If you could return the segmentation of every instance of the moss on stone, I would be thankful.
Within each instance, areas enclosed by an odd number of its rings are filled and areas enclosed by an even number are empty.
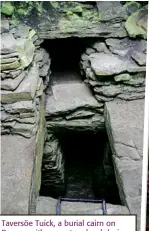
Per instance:
[[[127,2],[124,6],[125,8],[133,6],[135,6],[139,9],[141,5],[140,4],[140,3],[134,1],[131,1]]]
[[[17,10],[17,12],[18,14],[26,16],[28,13],[29,12],[25,9],[21,8]]]
[[[19,61],[15,61],[15,62],[4,64],[1,65],[1,70],[3,71],[8,70],[12,70],[16,69],[20,67],[20,62]]]
[[[53,1],[49,3],[55,8],[58,8],[58,2],[57,1]]]
[[[82,13],[83,11],[82,7],[78,5],[79,6],[76,6],[73,10],[74,13]]]
[[[3,2],[1,8],[1,13],[6,14],[4,15],[10,16],[14,13],[14,9],[15,9],[11,2]]]
[[[140,10],[137,11],[128,17],[128,18],[125,24],[125,27],[129,35],[129,36],[134,38],[138,36],[143,38],[146,39],[147,39],[147,31],[137,24],[137,17],[139,16],[140,12]]]
[[[74,13],[70,10],[69,10],[65,13],[68,15],[72,15]]]
[[[117,82],[122,82],[120,81],[124,82],[122,81],[128,81],[132,79],[131,75],[127,74],[129,73],[123,73],[125,74],[121,74],[114,77],[114,80]]]

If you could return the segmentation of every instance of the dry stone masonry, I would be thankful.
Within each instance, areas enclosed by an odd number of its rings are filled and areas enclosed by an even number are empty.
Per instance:
[[[146,40],[132,40],[128,38],[122,39],[106,39],[105,42],[97,42],[90,46],[92,47],[87,48],[85,53],[81,57],[80,65],[82,73],[87,77],[86,81],[92,89],[95,95],[95,98],[101,103],[109,101],[122,99],[123,100],[132,100],[144,98],[145,86],[146,55],[146,51],[147,45]]]
[[[64,176],[65,172],[64,165],[64,158],[61,146],[60,145],[59,141],[53,134],[49,134],[46,139],[45,143],[43,156],[42,173],[42,184],[41,188],[44,187],[44,191],[43,193],[48,195],[49,192],[48,191],[50,188],[50,194],[57,195],[62,195],[64,192],[65,187]]]
[[[121,205],[107,204],[108,214],[132,214],[137,213],[138,227],[139,231],[140,217],[142,161],[143,157],[143,123],[145,88],[146,71],[147,35],[147,27],[148,7],[147,3],[135,2],[102,1],[94,2],[49,2],[45,1],[37,2],[3,2],[1,4],[2,21],[1,26],[1,37],[2,41],[0,50],[1,56],[1,120],[2,142],[2,214],[24,214],[28,213],[45,214],[55,214],[56,200],[51,197],[46,198],[39,196],[40,190],[47,195],[50,187],[50,193],[54,195],[64,192],[65,184],[65,163],[63,150],[56,134],[70,132],[91,132],[95,134],[100,131],[107,131],[109,142],[105,146],[104,156],[101,169],[95,169],[95,186],[100,172],[104,173],[103,185],[106,181],[106,193],[112,191],[112,187],[117,187]],[[73,81],[67,77],[62,79],[52,77],[52,58],[47,49],[43,45],[44,39],[66,39],[72,37],[82,38],[87,44],[85,51],[80,56],[80,70],[83,80],[73,76]],[[62,202],[62,214],[102,214],[100,205],[78,203]],[[112,182],[116,179],[116,185]]]

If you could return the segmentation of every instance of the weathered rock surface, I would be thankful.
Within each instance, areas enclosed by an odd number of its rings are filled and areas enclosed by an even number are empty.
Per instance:
[[[94,203],[90,203],[72,202],[62,202],[61,205],[61,214],[91,214],[103,214],[102,205],[103,204]],[[36,214],[56,214],[56,208],[57,200],[54,199],[49,197],[48,198],[44,197],[38,197],[37,199],[36,210]],[[129,212],[126,206],[122,206],[118,205],[107,204],[107,214],[129,214]]]
[[[147,39],[147,27],[148,11],[148,7],[146,4],[146,6],[140,9],[133,14],[129,16],[125,24],[125,27],[129,35],[129,36],[134,38],[138,36],[143,37],[141,38]]]
[[[110,102],[106,103],[105,108],[105,118],[106,126],[113,155],[113,161],[115,170],[115,174],[118,187],[122,203],[128,207],[131,214],[135,211],[137,214],[138,220],[139,222],[140,212],[141,191],[142,183],[142,167],[143,145],[143,131],[144,109],[144,100],[136,100],[138,101],[125,102],[121,103],[115,102]]]
[[[44,87],[42,78],[40,78],[40,68],[39,63],[35,60],[33,58],[35,52],[36,46],[34,43],[38,38],[34,40],[35,31],[25,25],[24,27],[19,27],[12,31],[8,31],[8,33],[2,33],[1,60],[2,64],[1,73],[2,80],[1,85],[1,96],[2,108],[1,106],[2,114],[1,120],[2,122],[2,134],[19,134],[27,138],[29,138],[37,134],[40,118],[44,116],[41,111],[43,100],[42,101]],[[45,54],[41,59],[42,66],[44,66],[48,60],[49,56],[44,59]],[[43,50],[43,54],[45,53]]]
[[[27,7],[28,11],[27,9],[23,16],[19,10],[19,5],[16,3],[14,3],[16,9],[15,14],[16,19],[20,22],[24,24],[24,18],[25,16],[25,23],[30,26],[34,26],[37,31],[40,38],[45,39],[50,39],[72,37],[70,36],[79,37],[123,37],[127,36],[125,28],[125,22],[127,15],[125,8],[119,2],[117,3],[112,2],[107,4],[101,3],[94,6],[90,3],[74,2],[57,2],[56,5],[51,2],[50,3],[44,2],[38,3],[34,3],[31,5],[24,4],[24,8]],[[30,16],[34,13],[34,19]]]
[[[52,86],[52,90],[53,96],[47,96],[46,105],[46,114],[47,126],[51,131],[56,130],[66,129],[71,130],[96,130],[104,128],[104,122],[101,110],[103,103],[99,104],[96,100],[92,95],[92,94],[88,88],[84,83],[77,83],[73,82],[75,83],[56,84]]]
[[[102,14],[102,21],[107,21],[105,22],[109,21],[114,23],[115,22],[120,22],[126,20],[127,16],[127,13],[125,9],[122,4],[118,1],[113,2],[109,1],[106,2],[102,1],[97,1],[97,6],[99,13],[99,15]]]
[[[87,82],[92,89],[95,95],[95,98],[101,103],[109,101],[118,100],[131,100],[140,99],[144,98],[145,86],[146,57],[146,50],[147,44],[146,40],[132,40],[128,38],[120,39],[107,38],[105,42],[97,42],[91,45],[91,49],[95,49],[94,53],[88,55],[86,52],[82,54],[80,63],[81,73],[87,77]]]
[[[30,138],[32,139],[27,139],[17,135],[16,136],[10,135],[2,135],[2,148],[1,165],[2,163],[1,172],[1,200],[2,198],[1,206],[1,210],[2,214],[28,214],[32,202],[31,200],[32,192],[30,191],[31,187],[32,176],[34,167],[35,147],[35,137]]]
[[[49,195],[55,195],[59,196],[63,194],[65,189],[64,174],[65,169],[64,162],[64,158],[62,150],[59,141],[54,134],[48,134],[47,138],[45,142],[43,157],[42,168],[42,183],[41,188],[45,191],[42,193]]]

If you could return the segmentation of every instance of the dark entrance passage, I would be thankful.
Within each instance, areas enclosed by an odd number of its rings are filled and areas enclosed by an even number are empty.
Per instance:
[[[79,64],[81,55],[85,50],[88,45],[96,41],[98,39],[88,38],[77,38],[73,37],[71,38],[60,39],[48,40],[44,40],[44,43],[41,45],[49,52],[51,59],[51,72],[52,72],[51,76],[51,80],[53,84],[59,82],[59,83],[64,82],[80,81],[84,80],[80,73],[80,68]]]
[[[105,134],[95,134],[83,132],[82,133],[78,132],[80,133],[72,133],[62,134],[59,138],[60,143],[61,143],[64,154],[65,161],[66,179],[67,183],[65,184],[67,185],[66,190],[66,197],[77,198],[95,198],[94,193],[92,187],[92,181],[94,169],[98,167],[102,166],[103,159],[104,145],[106,138]]]
[[[69,198],[99,199],[105,199],[107,203],[116,204],[121,204],[119,196],[118,189],[116,184],[114,172],[113,171],[113,175],[107,176],[106,173],[104,164],[105,158],[105,145],[108,141],[107,134],[104,132],[99,132],[95,134],[92,132],[71,132],[67,132],[59,133],[55,134],[61,147],[65,161],[65,169],[64,173],[65,179],[63,187],[63,190],[59,191],[60,194],[56,193],[55,196],[52,192],[53,190],[49,187],[56,187],[54,186],[45,187],[42,184],[41,192],[41,196],[49,196],[55,198],[61,196]],[[112,167],[112,160],[111,165]]]

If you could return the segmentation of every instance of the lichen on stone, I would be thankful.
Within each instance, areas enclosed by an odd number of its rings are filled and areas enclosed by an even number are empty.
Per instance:
[[[3,2],[1,8],[1,13],[6,14],[4,15],[11,16],[12,15],[14,11],[14,7],[11,2]]]
[[[129,35],[129,36],[134,38],[139,36],[140,37],[145,38],[143,39],[147,39],[147,30],[145,29],[147,22],[146,23],[147,17],[147,13],[144,8],[142,8],[140,9],[128,17],[128,18],[125,24],[125,27]],[[145,14],[143,14],[143,17],[142,15],[142,11],[143,13],[145,12]],[[142,23],[139,25],[138,21]]]
[[[58,6],[58,2],[56,1],[51,1],[50,4],[55,8],[59,7]]]

